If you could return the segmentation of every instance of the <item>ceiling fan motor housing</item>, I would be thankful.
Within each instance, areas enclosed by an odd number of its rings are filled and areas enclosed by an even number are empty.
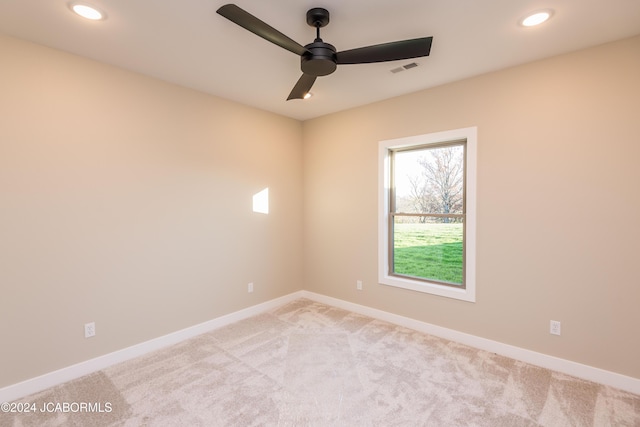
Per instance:
[[[337,68],[336,55],[336,50],[333,45],[326,43],[317,38],[314,42],[305,46],[309,53],[306,53],[301,56],[301,68],[304,73],[315,76],[325,76],[334,72]]]

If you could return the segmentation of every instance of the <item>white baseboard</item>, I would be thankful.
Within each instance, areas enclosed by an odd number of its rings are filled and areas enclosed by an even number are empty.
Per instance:
[[[385,321],[463,344],[562,373],[601,384],[606,385],[640,395],[640,379],[601,369],[510,345],[420,321],[380,310],[307,291],[301,291],[300,296],[322,303]]]
[[[623,390],[640,395],[640,379],[627,376],[491,340],[479,337],[365,306],[307,291],[298,291],[197,325],[120,350],[12,385],[0,389],[0,402],[9,402],[83,376],[99,371],[115,364],[129,360],[227,325],[270,310],[299,298],[305,298],[382,320],[419,331],[542,367]]]
[[[300,292],[296,292],[269,301],[234,312],[160,337],[64,368],[9,386],[0,389],[0,403],[13,401],[20,398],[101,370],[108,367],[174,344],[221,327],[262,313],[304,296]]]

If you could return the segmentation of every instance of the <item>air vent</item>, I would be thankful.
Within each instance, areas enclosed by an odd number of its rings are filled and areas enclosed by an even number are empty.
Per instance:
[[[417,67],[418,67],[418,64],[414,62],[408,64],[406,64],[400,67],[399,67],[389,70],[392,71],[390,72],[394,74],[407,70]]]

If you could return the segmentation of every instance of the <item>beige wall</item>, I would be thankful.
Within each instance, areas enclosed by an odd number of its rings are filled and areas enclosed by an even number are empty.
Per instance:
[[[306,289],[493,340],[640,378],[640,325],[638,263],[640,203],[640,37],[634,38],[470,79],[304,122],[304,244]],[[477,125],[478,131],[477,303],[469,303],[377,284],[377,141]],[[549,335],[549,319],[562,321],[562,337]],[[364,291],[357,291],[354,283],[359,279],[364,280]]]
[[[0,312],[0,388],[251,306],[302,289],[302,166],[301,123],[50,49],[0,36]],[[268,216],[252,213],[252,195],[269,186],[271,212]],[[97,337],[84,339],[83,323],[96,321]],[[255,293],[247,294],[247,282],[255,282]]]

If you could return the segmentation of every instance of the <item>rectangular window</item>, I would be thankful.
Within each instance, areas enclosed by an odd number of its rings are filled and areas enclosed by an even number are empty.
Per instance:
[[[380,221],[379,276],[380,283],[475,302],[475,193],[476,127],[380,142]]]

